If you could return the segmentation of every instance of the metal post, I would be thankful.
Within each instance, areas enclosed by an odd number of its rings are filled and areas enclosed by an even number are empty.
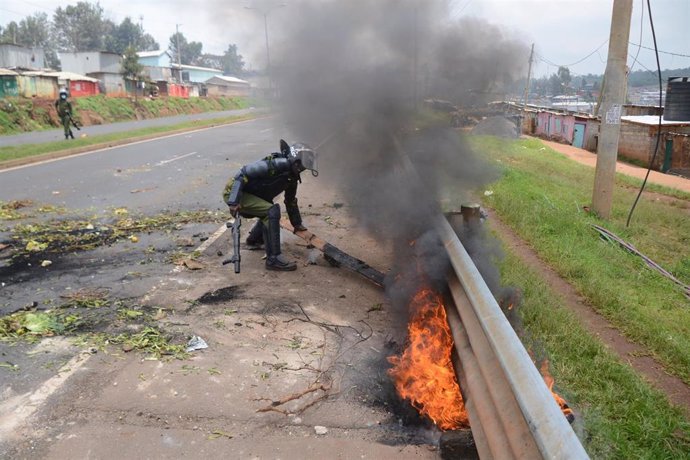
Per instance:
[[[182,24],[176,24],[176,37],[178,68],[178,78],[180,83],[182,83],[181,57],[179,39],[179,26]]]
[[[268,29],[267,22],[268,14],[273,10],[279,8],[285,7],[287,4],[279,4],[265,10],[247,6],[243,8],[251,10],[256,10],[260,11],[263,15],[264,19],[265,35],[266,57],[267,61],[266,68],[267,77],[268,79],[269,93],[272,93],[272,79],[270,57],[269,44]]]
[[[266,70],[268,78],[269,87],[269,91],[272,92],[272,82],[271,65],[270,61],[269,42],[268,35],[267,20],[268,12],[264,12],[263,17],[264,15],[265,35],[266,52],[267,60],[267,65]]]
[[[609,45],[609,51],[607,65],[605,73],[605,85],[603,91],[600,131],[598,144],[592,204],[592,208],[602,219],[609,219],[611,211],[620,131],[620,121],[623,105],[625,101],[627,81],[626,67],[632,8],[632,0],[614,0]]]
[[[534,49],[534,42],[531,46],[531,49],[528,66],[528,71],[523,100],[523,105],[520,117],[520,125],[519,129],[518,136],[522,134],[523,122],[527,104],[529,92],[532,66]]]

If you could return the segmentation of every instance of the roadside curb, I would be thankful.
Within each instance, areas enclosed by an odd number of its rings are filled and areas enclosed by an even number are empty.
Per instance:
[[[259,114],[259,116],[249,115],[243,115],[231,121],[219,123],[214,123],[203,126],[184,128],[124,139],[93,144],[87,146],[71,148],[37,155],[0,162],[0,171],[45,161],[54,160],[70,156],[118,147],[130,144],[191,132],[195,132],[234,124],[251,120],[262,119],[271,116]]]

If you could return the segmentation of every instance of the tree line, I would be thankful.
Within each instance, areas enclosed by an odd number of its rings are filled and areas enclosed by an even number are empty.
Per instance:
[[[560,66],[556,73],[532,80],[530,86],[530,92],[542,96],[571,95],[577,94],[584,95],[585,99],[592,96],[592,93],[599,91],[603,83],[603,75],[592,74],[572,76],[568,67]],[[656,70],[646,70],[629,71],[627,85],[632,88],[647,87],[658,87],[659,78]],[[686,76],[690,75],[690,68],[661,70],[662,85],[665,89],[669,77]]]
[[[58,54],[62,52],[93,51],[106,51],[124,55],[131,52],[159,50],[160,46],[152,36],[144,31],[143,26],[134,22],[130,17],[125,17],[119,25],[105,17],[103,8],[97,3],[80,1],[74,5],[59,7],[54,11],[51,19],[47,13],[38,12],[28,16],[18,22],[12,21],[4,26],[0,26],[0,43],[12,43],[21,46],[43,48],[47,66],[56,69],[61,69]],[[203,53],[203,46],[201,42],[188,41],[182,33],[175,33],[170,38],[167,50],[175,64],[180,58],[181,64],[218,68],[230,75],[241,75],[244,70],[244,61],[235,44],[230,44],[222,55]]]

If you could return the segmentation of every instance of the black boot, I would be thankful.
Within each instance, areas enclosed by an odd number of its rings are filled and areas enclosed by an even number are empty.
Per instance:
[[[262,221],[258,220],[252,228],[249,233],[246,239],[246,244],[250,250],[256,250],[261,248],[264,244],[264,226]]]
[[[74,138],[74,136],[72,131],[70,129],[69,134],[69,135],[73,140]]]
[[[279,205],[275,204],[269,209],[268,220],[268,228],[264,227],[264,238],[266,246],[266,251],[267,257],[265,265],[268,270],[285,271],[293,271],[297,269],[296,262],[288,261],[282,257],[280,247],[280,210]]]

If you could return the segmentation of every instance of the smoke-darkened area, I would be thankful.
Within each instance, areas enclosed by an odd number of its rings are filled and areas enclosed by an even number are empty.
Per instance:
[[[455,209],[479,186],[498,177],[496,172],[449,127],[425,129],[420,109],[427,98],[444,99],[456,104],[480,103],[493,99],[508,84],[523,74],[529,52],[526,45],[504,36],[498,28],[477,19],[449,20],[448,3],[442,0],[419,0],[333,1],[313,0],[293,2],[284,10],[283,21],[271,28],[277,43],[272,49],[272,74],[278,92],[282,114],[297,139],[319,147],[320,180],[338,188],[347,200],[361,225],[379,239],[394,242],[395,271],[389,275],[388,292],[394,302],[409,300],[408,289],[416,290],[421,272],[427,284],[445,279],[447,264],[440,241],[430,230],[442,203],[445,209]],[[415,164],[416,173],[410,173],[400,158],[401,151]]]

